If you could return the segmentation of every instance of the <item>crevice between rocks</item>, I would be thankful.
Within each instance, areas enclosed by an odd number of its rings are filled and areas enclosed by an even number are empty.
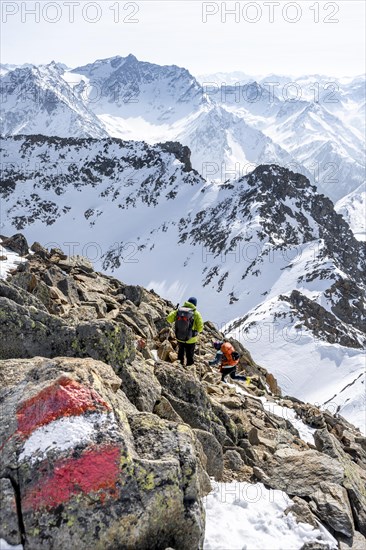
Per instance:
[[[26,540],[26,535],[25,526],[23,518],[21,503],[21,497],[19,484],[13,477],[9,477],[14,493],[16,505],[16,509],[18,521],[19,532],[20,532],[21,543],[24,547]]]

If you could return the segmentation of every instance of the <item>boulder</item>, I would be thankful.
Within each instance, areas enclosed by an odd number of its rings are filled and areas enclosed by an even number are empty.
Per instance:
[[[214,435],[204,430],[194,429],[194,433],[201,444],[204,452],[207,458],[206,470],[209,476],[214,477],[218,481],[222,480],[223,466],[224,468],[223,459],[223,453],[222,448],[220,444]]]
[[[164,340],[160,345],[158,349],[158,357],[163,361],[167,361],[170,355],[174,353],[174,350],[169,340]]]
[[[183,421],[179,415],[175,411],[170,403],[164,396],[160,396],[156,402],[154,406],[153,412],[159,416],[159,417],[167,420],[174,421],[179,423],[183,423]]]
[[[362,534],[357,531],[355,531],[352,538],[348,539],[344,538],[344,539],[340,538],[339,541],[339,550],[365,550],[366,546],[366,539]]]
[[[235,471],[242,469],[245,465],[245,464],[239,453],[235,450],[227,450],[224,455],[224,462],[225,468],[230,470]]]
[[[266,373],[265,379],[266,377],[266,382],[268,385],[272,393],[277,396],[281,396],[281,390],[276,379],[273,374],[269,373]]]
[[[311,509],[306,501],[299,497],[292,497],[292,503],[284,510],[285,514],[290,513],[294,515],[298,523],[306,523],[311,525],[315,528],[318,528],[318,523]]]
[[[127,285],[126,287],[125,285],[123,292],[127,300],[130,300],[135,306],[139,306],[140,305],[144,295],[144,289],[140,286]]]
[[[226,435],[225,429],[213,411],[211,404],[202,383],[197,380],[191,373],[165,362],[165,363],[155,363],[155,375],[159,382],[162,388],[162,395],[169,401],[173,408],[183,421],[193,428],[204,430],[214,434],[220,443],[225,439]]]
[[[257,454],[255,450],[247,439],[239,439],[238,444],[238,445],[243,451],[241,455],[246,465],[253,467],[257,467],[255,466],[260,462]],[[261,478],[257,477],[259,478],[257,479],[263,479]]]
[[[316,503],[316,513],[323,522],[332,527],[334,531],[344,534],[347,537],[352,537],[354,532],[354,526],[351,507],[348,498],[347,491],[339,485],[326,482],[321,482],[318,490],[313,494],[311,496],[312,501]]]
[[[25,256],[29,253],[29,249],[27,241],[23,234],[16,234],[11,237],[7,238],[3,237],[1,242],[2,246],[20,255],[21,256]]]
[[[320,482],[325,482],[341,484],[344,478],[344,470],[338,461],[315,450],[299,451],[292,448],[283,448],[277,450],[268,460],[261,463],[261,467],[268,477],[268,483],[272,488],[283,490],[289,495],[306,496],[310,496],[316,492],[320,487]]]
[[[43,303],[37,298],[25,290],[21,288],[15,286],[6,281],[0,279],[0,298],[6,298],[11,301],[22,306],[28,306],[28,308],[31,306],[41,311],[46,312],[47,310]]]
[[[248,437],[250,444],[256,446],[261,445],[267,448],[271,453],[275,452],[277,446],[275,438],[266,437],[266,431],[263,432],[254,427],[248,432]]]
[[[101,550],[107,548],[137,548],[144,550],[170,547],[185,550],[202,547],[204,528],[204,517],[201,496],[206,489],[200,486],[202,466],[198,456],[194,434],[188,426],[165,421],[150,413],[141,413],[132,405],[120,387],[120,380],[109,365],[90,359],[60,358],[50,359],[35,358],[26,360],[10,360],[1,362],[0,383],[3,414],[0,420],[0,436],[4,444],[0,476],[10,478],[19,495],[19,506],[25,538],[25,550],[36,548]],[[14,529],[8,520],[1,534],[9,541]]]
[[[342,484],[347,491],[349,500],[355,521],[355,527],[362,535],[366,536],[366,492],[365,488],[366,478],[365,470],[360,468],[342,448],[341,444],[335,436],[329,433],[327,429],[317,430],[314,434],[314,439],[316,447],[323,453],[332,457],[343,467],[345,473]]]
[[[89,259],[85,257],[77,255],[78,256],[71,256],[61,260],[57,262],[59,267],[64,271],[69,272],[72,270],[76,270],[87,273],[90,273],[94,271],[93,266]]]
[[[136,359],[130,364],[125,363],[122,367],[116,369],[117,374],[122,378],[122,385],[121,387],[129,399],[136,407],[139,411],[152,412],[154,408],[156,401],[160,399],[161,395],[161,387],[156,377],[155,376],[153,367],[148,364],[144,361],[139,359]]]
[[[107,362],[114,366],[121,366],[127,361],[133,361],[135,350],[132,331],[120,323],[110,322],[101,320],[88,323],[81,323],[75,327],[68,325],[66,321],[35,307],[26,307],[6,297],[0,297],[0,331],[2,335],[0,346],[0,359],[19,358],[27,358],[37,356],[51,357],[60,356],[90,357]],[[21,297],[20,293],[16,296],[12,290],[11,296],[16,298]]]

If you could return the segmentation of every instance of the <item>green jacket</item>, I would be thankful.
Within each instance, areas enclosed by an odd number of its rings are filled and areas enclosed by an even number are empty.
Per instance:
[[[183,307],[187,307],[193,309],[194,309],[194,319],[192,329],[198,333],[201,333],[204,325],[203,320],[201,315],[193,304],[187,301],[183,305]],[[170,312],[167,318],[167,322],[171,323],[175,322],[177,315],[177,310],[173,310],[175,311]],[[196,343],[198,339],[198,336],[194,336],[185,343],[189,343],[188,344],[192,343]]]

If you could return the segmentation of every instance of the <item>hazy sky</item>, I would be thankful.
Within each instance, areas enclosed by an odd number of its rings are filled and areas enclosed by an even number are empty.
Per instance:
[[[132,53],[140,59],[160,64],[173,64],[186,67],[194,74],[239,70],[251,74],[281,73],[294,75],[319,73],[333,76],[354,75],[365,72],[365,2],[354,0],[321,1],[303,0],[292,2],[281,0],[274,1],[212,2],[170,0],[162,1],[146,0],[133,2],[115,1],[56,1],[26,2],[1,0],[1,63],[47,63],[52,60],[61,61],[72,67],[103,58]]]

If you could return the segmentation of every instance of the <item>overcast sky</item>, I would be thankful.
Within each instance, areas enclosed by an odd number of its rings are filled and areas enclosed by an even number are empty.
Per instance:
[[[302,0],[295,2],[280,0],[275,1],[211,2],[170,0],[162,1],[149,0],[132,2],[110,1],[91,2],[86,0],[27,2],[1,0],[1,63],[21,64],[25,62],[39,64],[56,60],[73,67],[116,55],[125,56],[132,53],[142,60],[168,65],[174,64],[185,67],[195,75],[223,71],[239,70],[249,74],[262,74],[277,73],[295,75],[320,73],[335,76],[355,75],[365,72],[365,2],[361,0],[322,1]],[[224,13],[235,8],[235,13]]]

